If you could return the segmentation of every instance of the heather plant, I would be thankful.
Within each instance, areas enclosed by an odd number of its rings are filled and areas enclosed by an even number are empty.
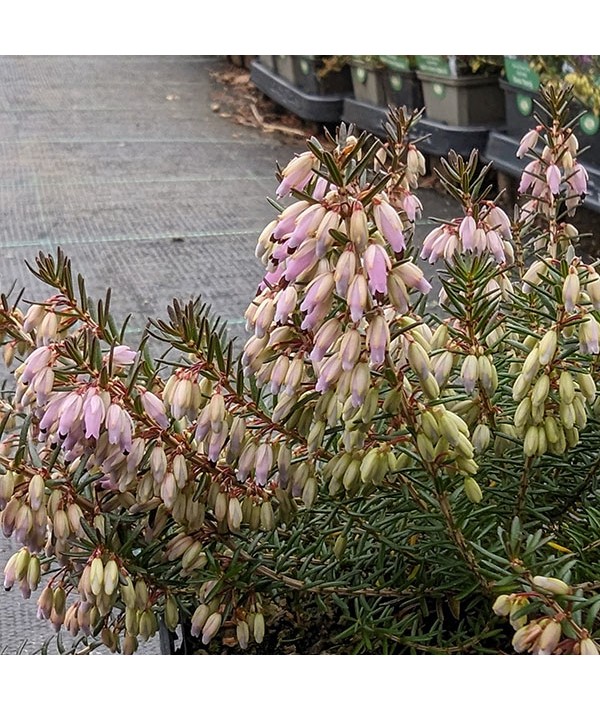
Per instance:
[[[54,291],[52,297],[21,310],[18,299],[3,295],[0,320],[5,362],[14,374],[15,390],[3,398],[0,489],[1,529],[21,546],[5,567],[5,587],[18,586],[26,598],[41,585],[37,614],[74,637],[70,651],[88,651],[98,644],[129,654],[159,630],[177,632],[182,652],[481,653],[597,654],[600,517],[597,500],[600,436],[597,393],[599,341],[600,278],[595,265],[576,252],[578,233],[570,220],[586,192],[587,178],[570,117],[568,91],[549,88],[536,127],[523,138],[518,154],[526,159],[516,211],[504,212],[475,151],[467,160],[453,153],[441,163],[440,180],[457,203],[457,218],[437,223],[418,250],[412,234],[423,209],[417,191],[426,163],[410,132],[420,115],[391,110],[384,141],[342,125],[325,146],[315,138],[279,174],[275,217],[258,237],[257,253],[266,273],[245,315],[250,336],[239,355],[205,304],[172,302],[164,319],[151,320],[140,343],[134,345],[110,314],[110,295],[95,303],[63,253],[38,256],[33,272]],[[419,258],[437,266],[435,290],[418,263]]]

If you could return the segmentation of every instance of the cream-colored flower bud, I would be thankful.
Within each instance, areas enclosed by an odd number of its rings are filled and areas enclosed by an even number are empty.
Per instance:
[[[489,426],[484,423],[479,423],[475,429],[473,434],[472,441],[474,448],[477,453],[482,453],[490,446],[491,435]]]
[[[253,624],[253,635],[255,640],[257,644],[261,644],[264,639],[265,631],[265,625],[263,613],[257,612],[254,617]]]
[[[54,533],[57,539],[66,540],[69,536],[71,532],[67,513],[62,509],[58,509],[54,515],[53,521]]]
[[[35,474],[30,481],[28,489],[30,506],[33,511],[39,510],[42,504],[44,499],[45,483],[43,477],[39,474]]]
[[[534,586],[544,591],[553,595],[567,595],[571,593],[571,587],[566,583],[560,579],[542,576],[535,576],[532,581]]]
[[[559,414],[561,423],[566,430],[571,430],[575,426],[576,416],[575,409],[572,403],[568,404],[561,402],[559,406]]]
[[[544,630],[537,622],[532,622],[519,627],[513,636],[512,642],[513,647],[517,653],[521,653],[530,649],[532,645],[536,642]]]
[[[544,627],[544,628],[537,644],[538,654],[543,655],[549,655],[553,653],[558,645],[562,634],[562,628],[560,623],[553,619]]]
[[[580,291],[581,287],[577,269],[574,265],[569,268],[569,273],[565,279],[562,291],[563,302],[565,306],[566,311],[570,313],[574,311],[580,297]]]
[[[218,612],[213,612],[208,618],[202,629],[202,643],[206,645],[212,640],[219,630],[222,623],[222,615]]]
[[[176,536],[167,544],[166,548],[167,560],[169,561],[173,561],[182,556],[194,542],[192,537],[184,533],[181,533]]]
[[[119,570],[116,562],[114,559],[110,559],[106,564],[104,568],[104,578],[103,585],[104,591],[107,596],[111,596],[116,589],[119,583]]]
[[[179,493],[172,471],[168,471],[165,475],[160,485],[160,496],[168,510],[171,510]]]
[[[431,372],[431,363],[427,352],[420,343],[414,340],[409,345],[407,351],[407,359],[411,368],[419,378],[422,381],[426,379]]]
[[[126,606],[132,608],[136,606],[136,597],[135,588],[131,577],[127,575],[124,583],[120,587],[120,592],[121,598]]]
[[[423,380],[421,380],[421,385],[423,392],[429,400],[437,400],[440,395],[440,387],[437,382],[434,376],[430,374]]]
[[[446,438],[450,445],[455,446],[460,438],[461,434],[456,423],[444,408],[437,411],[436,413],[439,426],[439,430],[442,436]]]
[[[176,600],[172,596],[168,596],[166,600],[165,606],[164,615],[165,624],[168,629],[172,631],[177,627],[179,620],[179,612]]]
[[[532,349],[526,358],[521,369],[521,373],[530,383],[540,367],[539,354],[539,344],[536,344]]]
[[[494,613],[499,616],[508,616],[511,610],[512,603],[511,596],[505,594],[501,594],[495,601],[492,608]]]
[[[431,345],[431,351],[446,348],[449,339],[449,335],[448,328],[446,324],[442,323],[437,327],[433,333],[430,345]]]
[[[158,626],[154,613],[149,609],[145,609],[141,614],[139,620],[139,635],[146,641],[156,633]]]
[[[191,570],[195,568],[202,553],[202,543],[199,541],[193,541],[191,545],[185,551],[181,559],[182,567],[185,570]]]
[[[25,547],[22,547],[16,556],[15,563],[15,574],[16,580],[20,581],[24,579],[26,576],[31,557],[29,550]]]
[[[538,431],[538,427],[532,424],[527,430],[524,441],[523,448],[525,456],[528,457],[535,456],[537,453],[539,445]]]
[[[557,347],[557,332],[553,329],[546,333],[540,342],[539,347],[539,363],[543,366],[548,365],[554,357]]]
[[[578,428],[582,429],[586,426],[587,422],[587,413],[585,408],[584,399],[580,394],[577,394],[572,404],[575,414],[575,423]]]
[[[544,427],[546,435],[547,440],[550,445],[553,445],[559,442],[560,438],[560,433],[559,424],[553,416],[547,416],[544,421]]]
[[[434,445],[430,439],[423,433],[417,433],[417,448],[420,455],[425,462],[430,462],[434,461],[435,457]]]
[[[562,402],[568,405],[572,403],[575,396],[575,390],[573,378],[570,372],[564,369],[561,374],[559,380],[559,397]]]
[[[139,610],[143,610],[147,607],[149,599],[149,594],[147,585],[145,581],[140,578],[135,583],[134,590],[135,588],[135,605]]]
[[[483,497],[482,492],[477,482],[474,478],[470,477],[465,477],[464,482],[464,487],[465,493],[468,499],[473,503],[480,503]]]
[[[270,501],[264,501],[260,507],[260,525],[263,530],[268,531],[273,530],[275,523],[274,515],[272,505]]]
[[[527,425],[531,420],[531,415],[532,409],[530,397],[526,397],[518,404],[514,417],[514,423],[516,428],[521,429]]]
[[[239,645],[242,650],[246,650],[248,646],[250,638],[250,633],[248,623],[244,620],[242,620],[237,623],[236,628],[236,634],[237,640]]]
[[[208,605],[203,603],[197,607],[192,616],[191,621],[191,635],[198,637],[210,615],[210,609]]]
[[[549,394],[550,384],[549,376],[546,373],[542,374],[533,387],[531,395],[532,407],[537,407],[543,404],[546,400]]]
[[[468,354],[463,362],[461,369],[461,378],[464,389],[468,393],[472,393],[474,389],[479,376],[479,368],[477,355]]]
[[[579,386],[583,395],[590,404],[596,399],[596,384],[593,377],[588,373],[577,373],[576,376],[577,383]]]
[[[318,489],[317,481],[315,477],[309,477],[303,487],[301,497],[304,504],[307,509],[311,509],[317,497]]]
[[[597,655],[600,653],[597,645],[591,638],[587,637],[580,641],[580,655]]]
[[[493,395],[498,385],[498,381],[496,369],[490,357],[485,355],[478,356],[478,371],[480,383],[488,395]]]
[[[149,463],[153,478],[156,483],[159,484],[163,481],[168,465],[166,454],[164,449],[162,446],[156,445],[151,452]]]
[[[98,556],[93,559],[90,565],[90,588],[93,595],[98,596],[103,589],[104,577],[104,566],[101,558]]]
[[[344,473],[342,480],[343,485],[347,492],[354,493],[358,490],[360,483],[360,462],[355,459],[353,459]]]
[[[52,601],[53,609],[57,615],[64,618],[66,607],[66,596],[64,588],[62,586],[58,586],[53,593],[53,603]]]
[[[227,523],[230,531],[235,532],[240,530],[241,525],[243,518],[240,501],[235,497],[229,498],[227,516]]]
[[[228,507],[228,497],[226,493],[221,490],[217,495],[214,506],[214,510],[215,516],[218,522],[224,521],[227,515]]]
[[[369,234],[368,223],[365,211],[361,203],[356,202],[350,218],[350,226],[349,235],[351,240],[359,252],[363,252],[365,250],[368,240]]]
[[[28,585],[31,590],[36,590],[41,578],[41,565],[38,557],[34,555],[35,556],[31,556],[27,569],[26,577]]]
[[[83,518],[83,513],[81,507],[77,503],[73,502],[68,505],[66,512],[70,530],[80,537],[83,533],[83,528],[80,520]]]
[[[0,474],[0,508],[10,501],[14,492],[15,478],[13,472],[8,469],[5,474]]]

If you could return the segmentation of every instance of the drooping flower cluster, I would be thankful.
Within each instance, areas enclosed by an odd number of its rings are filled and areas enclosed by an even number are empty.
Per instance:
[[[491,255],[498,264],[511,264],[514,259],[510,221],[504,211],[492,202],[487,202],[482,205],[476,219],[473,214],[469,213],[464,217],[436,228],[426,236],[420,256],[433,264],[442,258],[447,262],[452,263],[456,254],[471,254],[477,256]]]
[[[579,143],[571,128],[564,128],[553,125],[545,141],[543,149],[525,166],[518,188],[520,193],[531,197],[522,207],[522,216],[527,217],[537,213],[550,214],[558,196],[564,193],[565,205],[570,215],[574,214],[575,209],[586,195],[589,176],[585,168],[577,159]],[[535,150],[544,126],[538,126],[526,134],[521,141],[517,153],[519,159]]]

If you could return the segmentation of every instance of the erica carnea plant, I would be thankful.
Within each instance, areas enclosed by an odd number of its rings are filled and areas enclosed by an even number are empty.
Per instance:
[[[586,191],[587,178],[569,117],[567,92],[548,89],[536,129],[523,138],[518,155],[527,157],[515,213],[502,210],[475,151],[467,160],[453,153],[442,164],[440,180],[457,203],[457,218],[436,224],[419,248],[414,243],[414,225],[423,208],[416,192],[426,164],[410,133],[419,115],[392,110],[383,141],[343,126],[323,146],[316,138],[280,172],[275,217],[258,238],[257,252],[266,274],[245,314],[249,336],[239,357],[205,304],[172,302],[165,318],[151,321],[138,345],[110,315],[110,299],[92,300],[64,254],[38,256],[34,271],[54,292],[46,301],[23,307],[4,294],[0,316],[5,362],[14,374],[14,392],[4,394],[0,450],[1,529],[21,546],[5,567],[5,587],[18,586],[25,597],[42,585],[37,614],[75,638],[70,651],[88,651],[98,644],[129,654],[159,630],[176,630],[184,651],[440,653],[516,652],[597,654],[600,517],[596,497],[600,442],[597,401],[600,281],[595,265],[577,254],[577,230],[569,221]],[[418,263],[419,257],[436,265],[438,284],[433,288]]]

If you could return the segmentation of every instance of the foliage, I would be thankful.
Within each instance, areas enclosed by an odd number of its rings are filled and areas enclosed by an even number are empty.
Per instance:
[[[552,84],[557,87],[564,85],[572,87],[573,94],[583,106],[593,111],[596,115],[600,115],[600,60],[598,56],[586,55],[534,55],[526,57],[531,66],[539,76],[542,83],[546,85]]]
[[[596,387],[598,376],[600,279],[594,267],[575,254],[577,232],[568,221],[586,191],[586,172],[577,160],[578,144],[568,122],[567,94],[551,89],[543,93],[549,112],[523,140],[518,154],[531,156],[519,188],[525,199],[512,222],[496,203],[475,151],[467,160],[453,153],[442,163],[441,180],[461,209],[457,219],[439,223],[424,241],[420,257],[439,264],[441,309],[426,299],[431,287],[417,263],[412,231],[423,207],[415,193],[425,160],[409,135],[420,115],[392,110],[385,142],[342,125],[326,147],[315,139],[279,173],[278,199],[293,198],[259,236],[257,251],[267,273],[245,315],[250,335],[239,358],[206,304],[173,302],[164,318],[151,321],[138,347],[130,348],[126,325],[113,323],[109,295],[95,302],[63,253],[39,256],[32,271],[53,290],[53,295],[21,312],[21,296],[2,295],[0,322],[5,360],[15,377],[14,394],[4,397],[0,450],[0,502],[2,531],[23,546],[6,565],[5,586],[18,585],[26,598],[44,581],[38,613],[89,649],[99,643],[128,654],[163,625],[171,631],[183,620],[184,653],[196,647],[218,652],[485,653],[515,650],[545,653],[597,653],[600,515],[596,496],[600,441]]]

